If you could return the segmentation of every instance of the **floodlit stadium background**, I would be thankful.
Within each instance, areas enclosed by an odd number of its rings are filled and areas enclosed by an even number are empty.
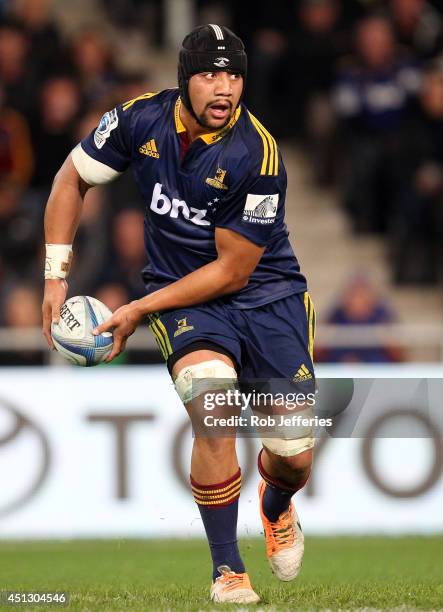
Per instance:
[[[293,244],[317,309],[316,357],[319,376],[441,378],[443,371],[443,151],[443,3],[399,0],[382,2],[322,0],[255,2],[253,14],[247,3],[180,0],[87,0],[67,1],[20,0],[0,3],[0,534],[5,538],[99,536],[202,535],[202,526],[187,486],[190,439],[185,417],[148,330],[140,329],[129,342],[128,351],[112,366],[87,371],[69,367],[44,347],[40,329],[44,207],[55,173],[73,146],[97,124],[102,114],[120,102],[146,92],[176,85],[176,51],[185,33],[198,23],[226,23],[245,40],[249,56],[246,102],[281,144],[288,173],[287,220]],[[307,533],[443,532],[442,440],[440,430],[435,441],[428,438],[364,441],[365,438],[329,440],[320,453],[310,487],[299,496],[300,511]],[[76,242],[70,294],[94,295],[113,309],[144,294],[138,272],[144,263],[142,232],[143,205],[128,173],[116,183],[88,193]],[[239,530],[254,534],[259,530],[255,470],[256,440],[238,444],[246,479],[241,500]]]

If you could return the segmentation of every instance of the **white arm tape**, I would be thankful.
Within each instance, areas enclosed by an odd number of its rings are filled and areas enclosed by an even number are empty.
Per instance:
[[[45,271],[44,275],[45,279],[66,279],[69,273],[73,254],[72,245],[64,244],[46,244],[46,250]]]
[[[85,152],[79,143],[71,152],[71,158],[78,173],[85,182],[92,186],[109,183],[119,177],[122,173],[117,171],[110,167],[94,159]]]

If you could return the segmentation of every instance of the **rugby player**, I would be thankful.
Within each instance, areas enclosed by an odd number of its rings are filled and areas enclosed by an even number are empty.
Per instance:
[[[240,377],[314,381],[312,356],[315,316],[305,280],[289,242],[284,217],[287,176],[275,139],[241,102],[247,71],[247,58],[242,41],[226,27],[211,24],[198,27],[185,37],[179,56],[177,88],[139,96],[106,113],[97,128],[72,151],[55,178],[45,215],[47,259],[43,317],[44,333],[51,347],[50,327],[66,297],[73,241],[80,216],[83,197],[89,188],[114,180],[131,165],[146,206],[145,238],[149,264],[142,272],[146,287],[146,296],[118,309],[95,333],[113,330],[114,345],[109,361],[118,355],[142,319],[147,317],[180,397],[188,410],[195,396],[195,379],[222,379],[230,386]],[[191,463],[191,487],[203,521],[214,565],[210,595],[214,602],[254,603],[260,600],[251,585],[237,546],[237,518],[241,476],[233,437],[195,437]],[[302,532],[291,497],[306,484],[311,467],[313,440],[310,435],[295,439],[263,438],[257,465],[262,478],[259,489],[259,504],[271,569],[280,580],[289,581],[298,576],[304,549]]]

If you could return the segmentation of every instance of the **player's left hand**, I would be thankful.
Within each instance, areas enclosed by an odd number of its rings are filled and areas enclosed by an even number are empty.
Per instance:
[[[140,310],[139,305],[139,301],[136,300],[117,309],[109,319],[97,327],[93,330],[94,336],[105,332],[113,332],[113,348],[105,362],[110,362],[122,352],[125,348],[128,337],[133,334],[143,314]]]

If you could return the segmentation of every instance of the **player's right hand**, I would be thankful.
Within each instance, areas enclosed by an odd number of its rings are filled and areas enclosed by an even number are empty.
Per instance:
[[[45,282],[44,297],[42,306],[43,324],[43,333],[47,341],[50,348],[55,349],[51,335],[51,322],[58,322],[60,317],[60,309],[66,299],[68,287],[66,280],[62,279],[47,279]]]

